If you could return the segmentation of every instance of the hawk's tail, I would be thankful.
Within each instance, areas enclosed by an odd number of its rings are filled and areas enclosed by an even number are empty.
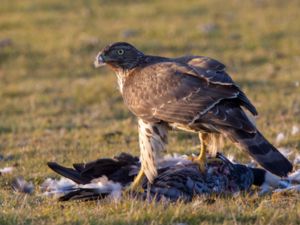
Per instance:
[[[283,177],[287,176],[288,173],[292,171],[293,167],[291,163],[271,144],[267,141],[265,137],[258,131],[258,129],[256,133],[249,133],[241,130],[235,129],[229,130],[224,130],[224,133],[237,144],[238,147],[245,150],[263,167],[270,172],[279,176]]]

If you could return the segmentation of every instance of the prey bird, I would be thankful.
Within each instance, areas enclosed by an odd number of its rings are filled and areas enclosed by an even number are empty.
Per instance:
[[[292,164],[271,144],[265,138],[256,127],[244,110],[245,109],[255,116],[257,115],[256,109],[240,88],[234,82],[225,70],[225,66],[216,60],[202,56],[185,56],[177,58],[170,58],[147,55],[128,43],[122,42],[117,42],[107,46],[97,54],[94,64],[96,68],[107,65],[116,73],[120,92],[129,110],[138,117],[139,142],[140,150],[141,168],[129,190],[134,190],[140,186],[143,175],[152,183],[157,175],[157,165],[160,152],[164,151],[167,141],[168,129],[175,128],[190,132],[195,132],[199,134],[201,145],[199,156],[193,159],[201,171],[205,170],[207,149],[220,135],[233,141],[239,148],[244,150],[254,158],[265,169],[279,176],[286,176],[292,169]]]
[[[143,193],[134,193],[134,197],[140,197],[143,199],[153,198],[157,200],[164,199],[174,201],[181,199],[186,201],[190,201],[196,196],[218,196],[235,194],[249,190],[252,185],[263,187],[276,187],[284,185],[287,187],[288,183],[260,168],[253,168],[240,164],[235,164],[228,160],[224,155],[217,153],[216,157],[219,161],[208,162],[207,169],[205,173],[200,172],[196,164],[195,164],[182,155],[163,157],[158,164],[158,174],[152,183],[148,185],[148,181],[145,176],[142,183]],[[54,162],[48,162],[48,165],[53,171],[70,180],[61,180],[57,182],[50,182],[42,185],[49,195],[57,194],[62,195],[59,199],[60,201],[77,200],[95,200],[103,199],[107,197],[120,197],[121,191],[131,184],[141,165],[138,158],[126,153],[122,153],[112,158],[102,158],[86,163],[81,163],[73,164],[73,168],[66,167]]]

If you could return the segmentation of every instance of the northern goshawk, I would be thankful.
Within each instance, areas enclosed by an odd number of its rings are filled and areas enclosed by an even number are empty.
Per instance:
[[[157,174],[157,163],[159,152],[163,151],[167,142],[167,136],[169,128],[176,128],[187,131],[199,133],[201,144],[200,154],[194,161],[199,164],[201,170],[205,169],[206,155],[206,146],[210,146],[210,140],[215,140],[217,136],[221,135],[233,141],[239,148],[244,150],[254,158],[262,167],[279,176],[286,176],[292,169],[292,165],[273,145],[269,143],[259,131],[244,110],[245,109],[257,116],[257,111],[245,94],[234,82],[226,72],[223,64],[211,58],[200,56],[186,56],[178,58],[169,58],[146,55],[130,44],[123,42],[119,42],[106,46],[97,56],[95,62],[96,67],[107,65],[113,69],[117,76],[119,89],[129,110],[138,117],[139,141],[142,167],[131,188],[137,188],[144,174],[151,183]]]

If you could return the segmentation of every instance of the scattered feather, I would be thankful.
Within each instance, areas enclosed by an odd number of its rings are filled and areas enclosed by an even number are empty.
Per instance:
[[[34,186],[32,182],[28,182],[22,177],[19,177],[15,178],[12,182],[12,187],[14,191],[22,193],[31,194],[34,192]]]
[[[287,188],[277,189],[273,191],[276,193],[280,193],[289,191],[293,191],[300,192],[300,185],[293,185]]]
[[[295,183],[300,183],[300,169],[296,171],[289,175],[288,178],[289,181]]]
[[[299,165],[300,163],[300,154],[296,154],[295,158],[294,159],[294,163],[293,161],[294,165]]]
[[[278,133],[276,139],[276,143],[278,144],[284,141],[285,137],[285,134],[283,132],[279,132],[281,133]]]
[[[117,200],[121,198],[122,188],[121,184],[110,180],[105,176],[102,176],[102,177],[95,179],[92,180],[92,183],[84,185],[79,185],[80,188],[87,188],[87,189],[91,188],[98,189],[99,193],[109,193],[109,195],[112,199]]]
[[[0,170],[0,175],[9,174],[13,172],[14,168],[15,167],[6,167],[1,169]]]
[[[40,187],[42,192],[47,196],[59,196],[69,192],[69,191],[73,190],[76,185],[76,183],[69,179],[65,178],[62,177],[60,180],[56,180],[51,178],[48,178],[42,183]]]
[[[104,194],[108,194],[112,199],[116,200],[120,199],[121,195],[122,186],[118,183],[116,183],[107,179],[108,178],[104,176],[99,178],[98,178],[91,181],[91,183],[83,185],[77,184],[71,180],[66,178],[62,178],[59,180],[48,178],[43,182],[40,188],[43,193],[43,195],[48,196],[52,196],[59,197],[64,195],[75,191],[80,191],[78,190],[99,194],[103,193]]]
[[[265,184],[261,186],[261,191],[260,189],[259,195],[264,195],[268,193],[280,193],[289,191],[293,191],[300,192],[300,184],[299,186],[300,180],[300,170],[298,170],[288,176],[288,178],[283,178],[278,181],[280,182],[276,182],[277,184],[274,183],[273,185],[269,183],[265,183]]]
[[[293,135],[297,135],[298,134],[300,130],[298,126],[294,125],[293,125],[291,133]]]

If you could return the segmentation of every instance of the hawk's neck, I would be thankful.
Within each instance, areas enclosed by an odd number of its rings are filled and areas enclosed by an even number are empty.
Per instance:
[[[123,93],[123,89],[126,78],[130,72],[128,70],[118,69],[119,70],[115,70],[115,71],[117,78],[118,86],[119,90],[121,93],[122,95]]]
[[[141,64],[145,64],[148,65],[155,63],[168,62],[173,60],[171,58],[156,56],[146,55],[148,56],[145,56]]]
[[[156,56],[145,56],[139,61],[138,66],[137,66],[134,68],[126,70],[121,68],[113,67],[114,72],[115,71],[118,81],[118,86],[121,93],[122,95],[123,93],[123,88],[127,77],[131,75],[129,74],[134,74],[134,71],[138,70],[144,67],[149,66],[156,63],[168,62],[172,61],[172,59],[164,57]]]

